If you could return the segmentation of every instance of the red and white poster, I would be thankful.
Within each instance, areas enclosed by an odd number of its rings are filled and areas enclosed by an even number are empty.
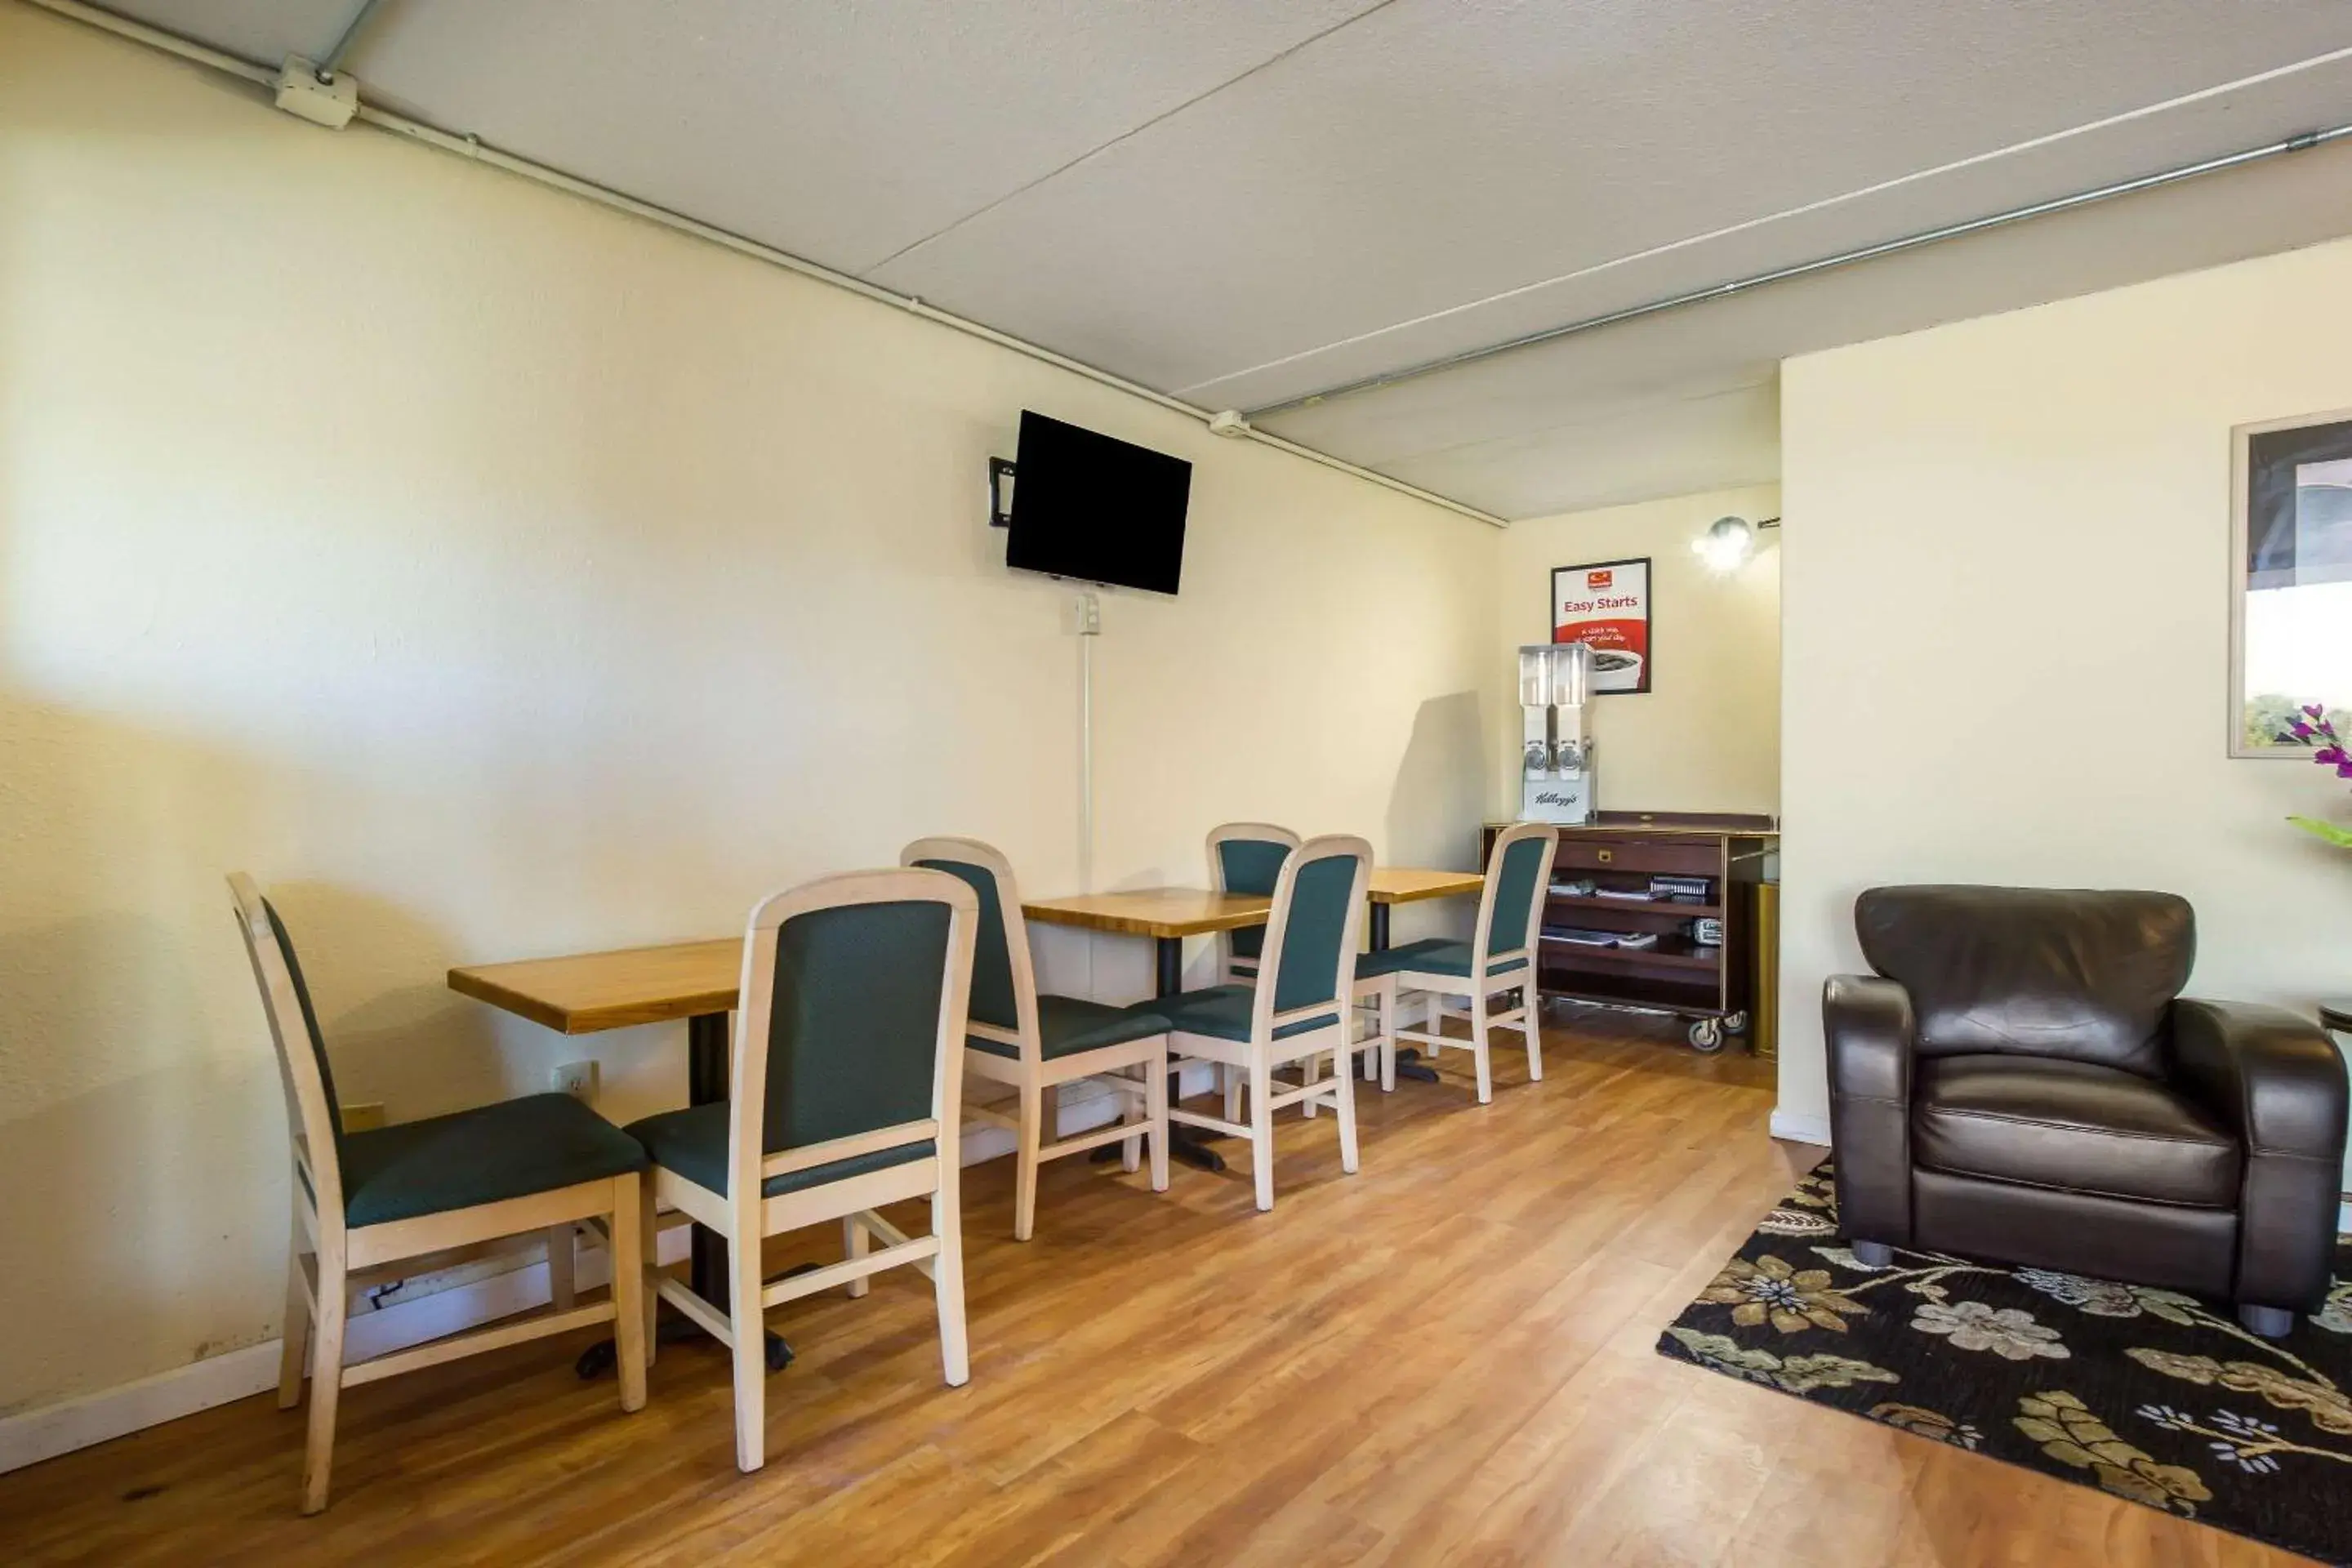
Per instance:
[[[1553,643],[1581,641],[1593,647],[1593,690],[1598,693],[1641,693],[1652,689],[1652,657],[1649,557],[1555,568],[1552,575]]]

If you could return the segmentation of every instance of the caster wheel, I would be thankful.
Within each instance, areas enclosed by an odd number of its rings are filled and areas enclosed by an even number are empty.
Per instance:
[[[1730,1035],[1744,1035],[1748,1030],[1749,1024],[1748,1015],[1743,1010],[1728,1015],[1723,1021],[1723,1029]]]
[[[1703,1054],[1715,1054],[1723,1048],[1725,1038],[1721,1024],[1717,1020],[1710,1018],[1696,1021],[1690,1026],[1687,1037],[1692,1048]]]
[[[605,1340],[591,1345],[582,1352],[575,1362],[575,1373],[581,1381],[595,1381],[614,1369],[617,1362],[617,1350],[614,1340]]]

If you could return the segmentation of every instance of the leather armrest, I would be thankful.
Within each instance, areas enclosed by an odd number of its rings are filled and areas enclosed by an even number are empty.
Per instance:
[[[2311,1309],[2325,1294],[2332,1261],[2347,1131],[2347,1084],[2344,1062],[2332,1042],[2314,1023],[2284,1009],[2263,1005],[2181,999],[2172,1006],[2171,1075],[2175,1082],[2237,1134],[2246,1153],[2241,1204],[2237,1300],[2298,1311]]]
[[[2172,1065],[2175,1080],[2237,1132],[2250,1154],[2273,1153],[2342,1162],[2345,1149],[2347,1090],[2345,1065],[2336,1047],[2315,1023],[2283,1008],[2258,1005],[2180,999],[2172,1011]]]
[[[1825,982],[1822,1002],[1826,1051],[1832,1101],[1832,1150],[1843,1230],[1852,1239],[1906,1247],[1911,1241],[1909,1114],[1915,1024],[1909,994],[1895,981],[1867,975],[1835,975]]]
[[[1825,982],[1822,1005],[1832,1095],[1880,1100],[1907,1107],[1910,1097],[1911,1060],[1916,1022],[1907,992],[1900,984],[1875,975],[1832,975]]]

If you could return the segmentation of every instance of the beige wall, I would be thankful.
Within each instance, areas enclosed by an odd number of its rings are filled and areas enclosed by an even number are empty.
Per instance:
[[[761,891],[832,869],[888,862],[913,835],[971,832],[1002,845],[1036,890],[1069,890],[1077,879],[1077,646],[1064,626],[1068,590],[1007,574],[984,518],[984,458],[1009,450],[1024,405],[1180,454],[1197,464],[1182,597],[1106,596],[1098,658],[1101,885],[1199,879],[1205,828],[1241,816],[1365,834],[1390,858],[1466,865],[1483,802],[1480,700],[1491,683],[1496,534],[1484,526],[1199,426],[1013,353],[377,132],[307,128],[216,80],[16,6],[0,6],[0,1414],[179,1365],[277,1332],[288,1200],[279,1090],[220,878],[245,867],[274,890],[304,949],[348,1100],[384,1100],[396,1120],[541,1088],[557,1060],[601,1058],[609,1113],[625,1117],[683,1099],[679,1032],[652,1028],[565,1043],[447,994],[450,963],[726,932]],[[1143,944],[1046,942],[1047,983],[1122,998],[1149,989]]]
[[[1514,704],[1517,647],[1550,638],[1552,567],[1648,555],[1653,561],[1654,689],[1648,694],[1610,696],[1596,702],[1587,721],[1600,746],[1600,804],[1603,809],[1775,812],[1780,795],[1780,565],[1777,530],[1760,533],[1761,546],[1743,567],[1727,574],[1712,572],[1689,546],[1711,521],[1728,513],[1757,522],[1779,515],[1780,492],[1769,486],[1702,493],[1515,523],[1500,541],[1496,665],[1490,681],[1490,771],[1496,791],[1489,809],[1506,819],[1517,814],[1520,713]]]
[[[2352,405],[2352,243],[2340,243],[1790,361],[1784,368],[1784,1018],[1780,1096],[1790,1122],[1827,1116],[1817,999],[1824,975],[1862,966],[1850,925],[1854,894],[1874,883],[1945,880],[2172,889],[2194,901],[2200,931],[2194,991],[2297,1005],[2352,990],[2352,860],[2287,826],[2289,812],[2352,816],[2352,795],[2307,762],[2230,760],[2225,752],[2231,426]]]

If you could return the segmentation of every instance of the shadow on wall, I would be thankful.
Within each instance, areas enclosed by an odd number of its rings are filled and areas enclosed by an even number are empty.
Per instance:
[[[0,1415],[267,1340],[278,1333],[289,1214],[288,1134],[280,1079],[222,875],[278,854],[264,769],[247,759],[152,730],[0,695],[0,796],[16,837],[0,872],[0,1254],[26,1266],[0,1273]],[[383,956],[395,953],[403,973],[434,974],[452,960],[446,936],[385,900],[300,883],[268,888],[302,952],[345,1101],[388,1100],[399,1120],[509,1093],[488,1016],[436,986],[375,989]],[[369,995],[356,1010],[338,1011],[338,997]]]
[[[1420,706],[1391,789],[1385,822],[1385,859],[1392,865],[1472,871],[1477,868],[1478,831],[1486,795],[1484,736],[1479,700],[1475,691],[1460,691],[1428,700]],[[1396,942],[1434,935],[1466,936],[1475,917],[1475,902],[1464,898],[1401,906],[1393,916]]]
[[[1387,858],[1394,864],[1449,869],[1475,869],[1485,795],[1484,742],[1477,693],[1463,690],[1426,700],[1420,707],[1391,793],[1385,823]]]

